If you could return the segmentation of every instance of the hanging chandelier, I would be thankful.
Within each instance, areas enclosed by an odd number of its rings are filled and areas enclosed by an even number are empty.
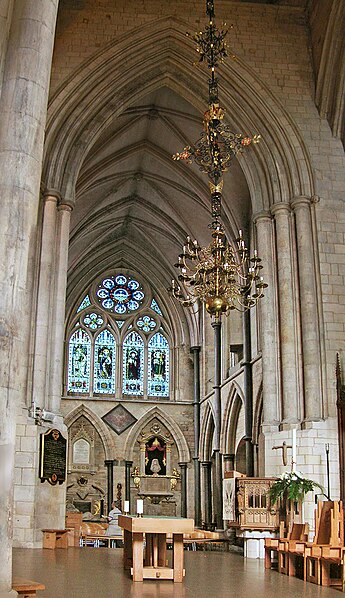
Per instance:
[[[202,172],[208,175],[211,198],[211,211],[212,221],[210,225],[212,239],[208,247],[201,247],[198,242],[188,237],[175,267],[179,269],[178,283],[173,279],[170,294],[184,306],[189,307],[198,301],[204,303],[207,311],[216,318],[234,309],[242,311],[252,308],[263,296],[263,291],[267,286],[261,275],[262,263],[255,250],[251,257],[240,230],[235,244],[231,245],[227,239],[221,221],[221,210],[223,183],[223,174],[229,167],[232,159],[243,151],[245,147],[259,142],[260,134],[252,137],[232,132],[224,122],[225,110],[220,106],[218,94],[218,79],[216,75],[216,69],[227,56],[227,47],[225,39],[228,31],[224,28],[220,30],[215,26],[214,0],[206,0],[206,11],[209,21],[204,30],[192,36],[197,45],[197,51],[199,55],[199,62],[206,62],[211,74],[209,80],[209,98],[208,109],[205,113],[203,122],[204,130],[194,146],[188,146],[173,156],[173,160],[184,161],[190,164],[194,161]]]

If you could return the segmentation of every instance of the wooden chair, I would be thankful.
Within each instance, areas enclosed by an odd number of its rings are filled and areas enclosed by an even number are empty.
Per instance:
[[[290,534],[285,538],[279,539],[278,546],[278,572],[288,575],[296,575],[296,560],[297,556],[303,556],[304,552],[304,547],[308,540],[309,525],[306,523],[293,523]]]
[[[344,519],[342,501],[326,501],[318,504],[316,512],[316,524],[315,528],[318,532],[316,535],[313,543],[305,547],[304,563],[305,580],[319,585],[343,587],[344,585],[343,563],[344,557]],[[336,578],[331,576],[331,567],[336,565],[340,576]]]

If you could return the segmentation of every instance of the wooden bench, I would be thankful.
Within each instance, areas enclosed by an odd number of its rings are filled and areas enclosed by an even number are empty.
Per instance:
[[[37,590],[45,590],[45,585],[34,581],[17,578],[15,577],[12,582],[12,589],[16,591],[18,595],[24,598],[32,598],[36,596]]]
[[[61,548],[63,549],[68,547],[68,534],[69,530],[65,529],[61,530],[62,529],[42,529],[43,535],[43,548],[50,549]]]

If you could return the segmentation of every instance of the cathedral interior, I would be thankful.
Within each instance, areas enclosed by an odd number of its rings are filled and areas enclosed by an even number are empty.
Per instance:
[[[192,518],[198,528],[228,531],[230,516],[225,513],[223,482],[235,472],[241,478],[273,479],[294,468],[324,488],[327,500],[345,499],[345,194],[345,3],[341,0],[174,0],[3,0],[0,10],[0,184],[1,190],[0,441],[2,481],[0,496],[0,598],[12,595],[13,550],[42,548],[42,528],[64,528],[66,512],[81,512],[86,519],[98,520],[110,511],[113,500],[122,511],[126,500],[134,514],[138,498],[144,501],[144,515]],[[61,438],[66,456],[65,469],[46,477],[41,448],[55,436]],[[239,281],[227,273],[225,287],[205,293],[206,274],[216,286],[216,250],[227,272],[232,258]],[[212,138],[212,125],[223,131],[222,154],[210,159],[204,147],[220,149]],[[315,497],[311,492],[304,503],[304,515],[312,529]],[[221,36],[207,44],[215,21]],[[185,261],[195,274],[191,281]]]

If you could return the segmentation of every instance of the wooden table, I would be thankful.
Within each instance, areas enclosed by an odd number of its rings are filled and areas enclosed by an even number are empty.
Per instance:
[[[119,526],[124,529],[124,568],[131,570],[133,581],[138,582],[144,579],[170,579],[176,582],[182,582],[185,571],[183,567],[183,534],[194,532],[194,519],[162,517],[136,517],[119,515]],[[173,552],[173,560],[172,567],[167,567],[166,554],[166,540],[167,534],[172,534]],[[144,552],[144,533],[146,545]]]
[[[18,593],[18,596],[22,596],[24,598],[32,598],[36,597],[36,592],[39,590],[45,590],[45,585],[34,581],[18,578],[14,577],[12,583],[12,589]]]

